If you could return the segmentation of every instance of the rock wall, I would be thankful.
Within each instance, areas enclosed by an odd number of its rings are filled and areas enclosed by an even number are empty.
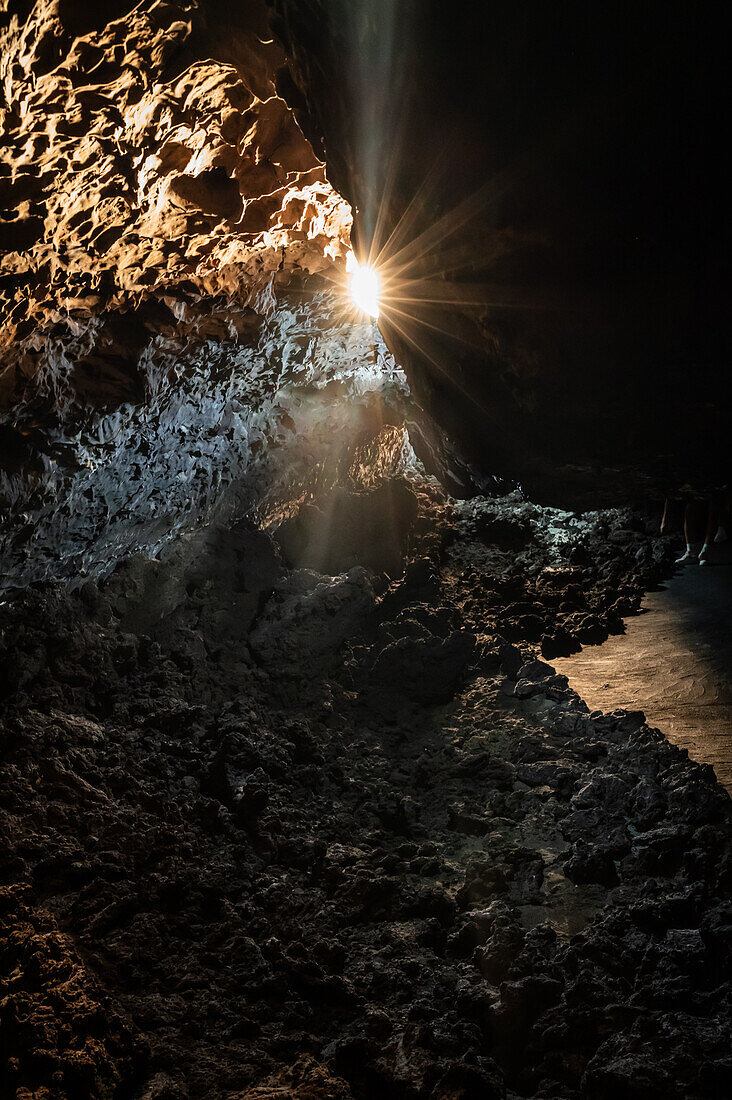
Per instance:
[[[584,507],[665,491],[688,481],[700,491],[725,480],[732,395],[721,352],[724,287],[718,269],[722,218],[715,202],[713,122],[719,76],[714,13],[665,4],[619,20],[571,4],[513,9],[496,2],[456,16],[439,5],[380,0],[371,6],[278,0],[232,6],[212,0],[4,2],[0,10],[1,59],[0,266],[0,420],[4,511],[31,514],[92,448],[174,388],[200,390],[200,362],[218,360],[220,374],[249,370],[236,349],[257,347],[260,327],[287,288],[305,298],[339,282],[355,213],[354,239],[364,251],[376,240],[391,287],[380,323],[387,345],[406,369],[412,391],[412,440],[421,459],[443,478],[455,472],[462,493],[488,474],[523,481],[537,496]],[[474,467],[456,465],[451,445]],[[197,464],[196,443],[183,465]]]
[[[34,447],[36,468],[24,466],[13,475],[0,472],[4,519],[0,536],[0,584],[6,592],[43,579],[64,579],[74,584],[108,575],[126,555],[142,551],[154,555],[173,537],[202,522],[228,523],[241,516],[257,514],[262,526],[277,528],[315,495],[325,493],[344,477],[354,487],[365,479],[347,474],[365,447],[370,449],[366,468],[377,478],[395,474],[400,462],[415,463],[404,425],[409,393],[402,374],[370,325],[343,318],[331,292],[321,290],[302,295],[280,293],[279,306],[248,341],[211,336],[187,348],[174,328],[152,339],[138,366],[146,381],[146,398],[139,403],[127,402],[90,420],[87,428],[72,435],[63,424],[32,437],[55,458]],[[390,429],[402,441],[406,457],[389,445]]]
[[[324,171],[272,83],[281,55],[275,46],[261,41],[267,30],[257,5],[246,5],[236,24],[228,26],[197,2],[94,4],[40,0],[24,14],[6,11],[2,38],[3,134],[3,306],[9,311],[3,334],[3,402],[6,407],[47,397],[59,405],[110,406],[143,387],[134,367],[152,332],[175,329],[191,341],[205,334],[245,334],[257,317],[275,307],[274,288],[294,271],[322,271],[345,253],[351,211],[325,180]]]
[[[31,5],[4,4],[1,26],[2,112],[0,303],[6,318],[0,339],[0,572],[5,590],[43,579],[106,575],[126,552],[156,552],[171,535],[205,518],[222,520],[258,505],[264,522],[277,524],[308,494],[326,489],[368,441],[404,421],[406,386],[375,329],[345,305],[341,286],[351,224],[351,209],[332,186],[274,82],[285,57],[269,37],[263,4],[225,5],[191,0],[91,3],[39,0]]]

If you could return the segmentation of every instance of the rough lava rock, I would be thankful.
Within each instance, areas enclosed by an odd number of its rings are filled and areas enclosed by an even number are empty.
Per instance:
[[[728,1080],[730,1011],[730,802],[709,768],[699,767],[635,713],[594,714],[536,654],[537,642],[502,638],[490,602],[479,630],[470,593],[493,584],[503,545],[491,548],[432,481],[411,481],[419,506],[402,575],[391,580],[360,566],[336,577],[287,567],[272,536],[249,524],[203,528],[169,543],[156,561],[138,555],[74,592],[62,584],[34,586],[0,609],[0,870],[2,1075],[16,1097],[230,1097],[359,1098],[376,1094],[418,1098],[555,1097],[721,1098]],[[519,603],[561,550],[564,515],[482,498],[471,503],[470,517],[513,508],[525,528],[525,568],[512,582]],[[629,514],[610,512],[570,523],[573,544],[624,531]],[[588,552],[581,588],[591,602],[603,562]],[[541,616],[541,587],[531,604]]]
[[[260,4],[249,4],[223,21],[217,7],[186,0],[111,3],[99,9],[91,0],[40,0],[32,5],[4,7],[2,39],[4,109],[2,115],[3,158],[2,291],[7,318],[3,331],[2,406],[32,405],[37,417],[44,403],[113,408],[143,391],[136,360],[166,330],[193,342],[208,334],[242,334],[275,306],[274,287],[294,271],[324,271],[347,251],[351,209],[325,180],[324,171],[273,84],[281,53],[267,38],[267,24]]]

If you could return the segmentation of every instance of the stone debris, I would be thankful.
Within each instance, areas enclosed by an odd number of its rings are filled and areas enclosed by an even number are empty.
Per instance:
[[[419,508],[402,577],[385,578],[361,566],[336,576],[286,566],[272,538],[251,524],[208,527],[168,545],[157,561],[133,558],[75,592],[59,584],[32,588],[1,609],[1,776],[3,1076],[15,1096],[43,1096],[246,1097],[489,1097],[719,1097],[729,1076],[730,980],[730,802],[708,769],[696,765],[635,713],[593,714],[537,654],[534,634],[509,643],[496,629],[495,566],[507,549],[478,542],[456,506],[427,481],[414,481]],[[551,618],[557,610],[538,581],[557,555],[557,529],[592,549],[574,586],[590,605],[605,573],[595,539],[633,558],[643,533],[609,539],[630,517],[616,512],[574,519],[539,511],[524,532],[522,570],[510,580],[517,599]],[[473,501],[471,515],[522,508],[511,499]],[[489,594],[475,631],[483,578]]]

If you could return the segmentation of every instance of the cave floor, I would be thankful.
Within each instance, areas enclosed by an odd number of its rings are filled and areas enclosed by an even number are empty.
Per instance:
[[[625,633],[609,638],[603,645],[584,648],[580,653],[554,662],[558,671],[568,676],[571,685],[593,709],[607,711],[617,706],[643,710],[649,723],[662,729],[667,736],[699,762],[712,764],[720,781],[732,790],[732,684],[729,671],[732,666],[732,546],[725,544],[714,547],[714,563],[705,569],[694,566],[681,569],[659,590],[646,594],[640,615],[627,621]]]
[[[557,614],[579,636],[618,623],[619,607],[638,607],[642,589],[663,574],[668,546],[619,511],[578,519],[510,498],[451,505],[429,484],[415,485],[420,507],[408,567],[392,583],[358,565],[333,575],[285,566],[268,534],[248,524],[212,526],[170,543],[157,559],[131,556],[104,582],[38,587],[0,609],[0,1096],[16,1100],[373,1100],[611,1100],[720,1100],[728,1095],[732,952],[730,800],[709,769],[693,762],[634,711],[596,715],[536,651],[538,633],[558,637]],[[568,563],[560,548],[583,551],[584,565]]]

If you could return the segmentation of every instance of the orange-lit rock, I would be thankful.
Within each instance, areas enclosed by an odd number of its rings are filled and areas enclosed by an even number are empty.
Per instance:
[[[188,1],[103,4],[37,0],[26,18],[9,5],[0,40],[2,88],[0,194],[1,302],[6,321],[1,335],[0,395],[5,408],[49,394],[57,405],[96,400],[92,385],[78,396],[74,378],[81,363],[128,341],[128,370],[134,375],[139,341],[130,339],[145,303],[163,307],[153,329],[196,320],[199,331],[225,305],[228,326],[249,326],[253,315],[271,311],[276,284],[286,283],[291,274],[321,272],[346,253],[351,210],[325,179],[324,170],[273,84],[281,53],[267,38],[266,25],[255,4],[232,26],[210,22],[200,4]],[[112,333],[118,315],[127,316],[126,334]],[[99,392],[99,403],[114,402],[114,394]],[[136,383],[128,378],[118,397]]]

